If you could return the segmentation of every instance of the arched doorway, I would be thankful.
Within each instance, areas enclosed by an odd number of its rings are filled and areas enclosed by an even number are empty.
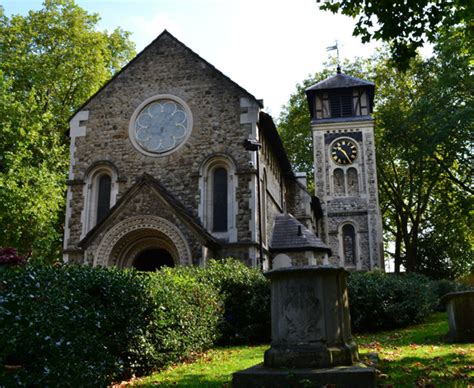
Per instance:
[[[166,249],[158,248],[153,249],[147,249],[139,253],[137,257],[133,260],[133,267],[139,271],[155,271],[165,266],[171,267],[175,266],[173,258],[171,254]]]
[[[135,262],[140,255],[149,255],[163,258],[158,260],[158,264],[150,265],[153,268],[157,268],[167,263],[168,266],[185,265],[191,265],[191,256],[188,244],[183,234],[175,225],[168,221],[156,216],[136,216],[124,220],[112,227],[102,239],[94,255],[94,265],[111,266],[115,266],[119,268],[125,268],[136,267]],[[140,259],[136,264],[143,270],[148,270],[143,267],[149,264],[143,264],[144,259]],[[162,252],[142,253],[148,251],[154,251],[155,249]],[[147,261],[153,262],[156,260],[152,259]],[[168,260],[171,256],[172,263]],[[160,260],[163,261],[160,265]]]

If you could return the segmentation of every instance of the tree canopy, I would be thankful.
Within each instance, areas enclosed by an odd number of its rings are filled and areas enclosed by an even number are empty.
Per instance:
[[[67,176],[69,157],[66,135],[70,116],[117,71],[136,54],[128,33],[118,29],[110,33],[97,31],[98,15],[88,13],[76,5],[73,0],[46,0],[39,11],[30,11],[26,16],[18,15],[6,16],[0,6],[0,128],[2,135],[0,139],[0,246],[13,246],[21,252],[39,257],[59,257],[61,247],[65,184]]]
[[[360,36],[364,43],[372,39],[384,41],[391,44],[391,54],[400,69],[404,70],[408,68],[410,59],[415,57],[417,49],[423,46],[426,42],[435,43],[438,39],[439,35],[452,26],[463,25],[462,36],[468,41],[473,42],[474,2],[466,0],[384,0],[380,1],[358,0],[343,0],[339,1],[327,0],[322,0],[321,9],[335,13],[340,12],[345,15],[358,19],[353,32],[354,36]],[[316,0],[319,4],[321,0]]]

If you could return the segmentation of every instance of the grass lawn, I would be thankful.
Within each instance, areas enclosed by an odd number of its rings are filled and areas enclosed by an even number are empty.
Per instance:
[[[426,323],[400,330],[366,335],[355,336],[363,360],[370,362],[366,357],[368,353],[378,353],[380,360],[377,367],[380,371],[379,384],[383,387],[458,387],[474,386],[474,344],[449,344],[444,340],[448,329],[446,313],[436,313]],[[230,387],[233,372],[246,368],[261,362],[268,345],[263,346],[220,348],[209,351],[194,363],[177,365],[145,378],[131,382],[134,386],[149,387],[157,386],[162,387],[174,386],[187,387]]]

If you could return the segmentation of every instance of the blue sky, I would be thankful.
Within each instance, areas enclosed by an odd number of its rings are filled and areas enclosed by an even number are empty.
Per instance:
[[[347,17],[320,11],[316,0],[90,0],[75,0],[81,7],[92,13],[97,13],[101,16],[100,29],[112,30],[118,26],[130,32],[139,52],[165,29],[259,99],[264,99],[265,110],[277,118],[283,105],[287,102],[296,85],[310,74],[320,70],[329,56],[326,47],[333,45],[336,39],[341,45],[341,57],[370,56],[377,45],[373,43],[366,45],[361,44],[359,38],[352,37],[354,21]],[[1,0],[6,14],[26,14],[29,9],[41,9],[42,0]]]

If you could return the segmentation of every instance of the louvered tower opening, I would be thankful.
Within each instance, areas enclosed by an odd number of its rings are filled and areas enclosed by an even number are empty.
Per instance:
[[[352,90],[347,91],[333,91],[329,93],[330,113],[331,118],[345,117],[349,117],[354,115],[353,109],[352,96]]]

